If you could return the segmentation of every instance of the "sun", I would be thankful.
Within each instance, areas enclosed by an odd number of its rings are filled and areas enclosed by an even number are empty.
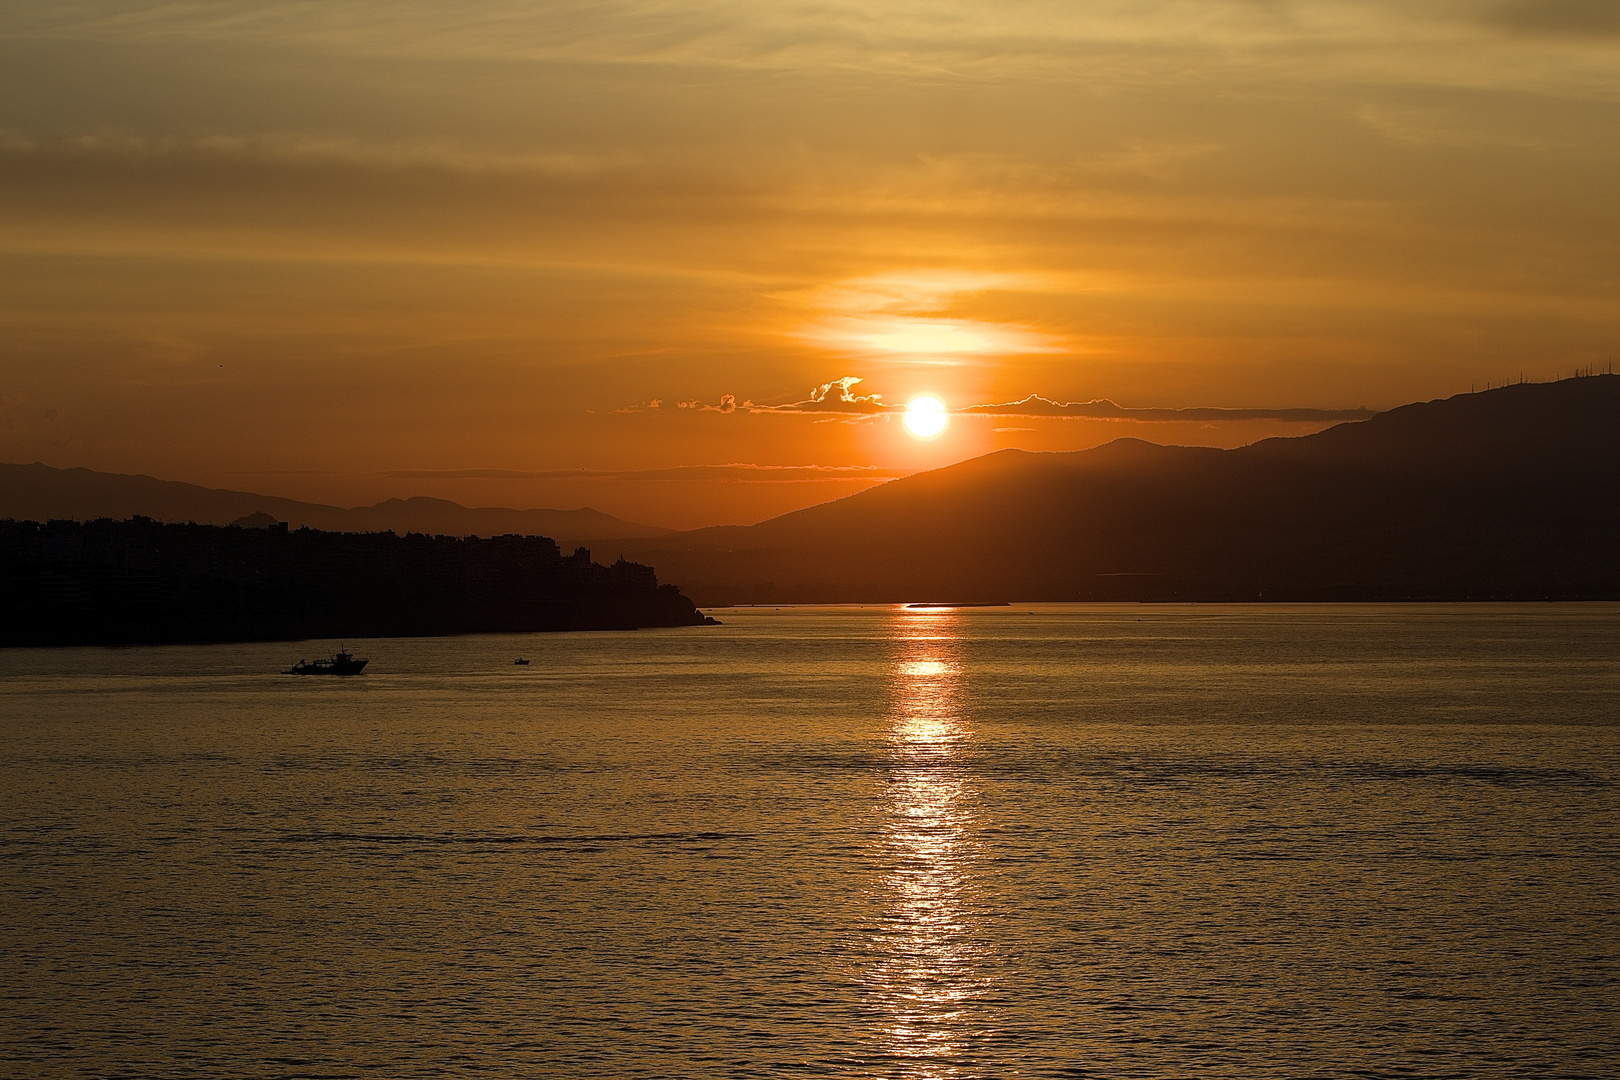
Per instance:
[[[943,403],[933,396],[923,395],[912,399],[909,403],[904,417],[905,425],[912,435],[925,439],[932,438],[940,434],[947,427],[948,416]]]

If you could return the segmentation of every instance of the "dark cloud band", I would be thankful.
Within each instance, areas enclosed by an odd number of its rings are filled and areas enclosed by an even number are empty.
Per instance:
[[[1180,408],[1135,408],[1122,406],[1108,399],[1098,399],[1082,402],[1056,402],[1037,395],[1011,403],[971,405],[950,410],[957,414],[973,414],[1004,417],[1066,417],[1090,419],[1124,419],[1146,421],[1243,421],[1266,420],[1302,422],[1363,420],[1375,415],[1375,411],[1362,407],[1354,409],[1322,409],[1300,408],[1268,409],[1206,407]]]

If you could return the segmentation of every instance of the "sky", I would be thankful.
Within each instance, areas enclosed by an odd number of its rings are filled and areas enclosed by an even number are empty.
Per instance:
[[[1620,6],[1609,0],[1164,0],[527,2],[14,0],[0,8],[0,460],[128,472],[349,505],[423,493],[475,505],[595,509],[668,528],[750,522],[997,449],[1078,450],[1120,437],[1228,447],[1517,378],[1546,379],[1620,359]],[[927,441],[910,436],[896,409],[923,393],[945,402],[950,425]]]

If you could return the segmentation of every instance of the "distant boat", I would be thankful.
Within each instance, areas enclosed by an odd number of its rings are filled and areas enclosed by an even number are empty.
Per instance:
[[[356,659],[345,649],[341,649],[330,658],[313,660],[301,660],[291,668],[286,670],[283,674],[308,675],[326,675],[347,676],[361,673],[369,661],[365,659]]]
[[[526,658],[521,657],[514,659],[513,664],[516,666],[528,666],[531,662]]]

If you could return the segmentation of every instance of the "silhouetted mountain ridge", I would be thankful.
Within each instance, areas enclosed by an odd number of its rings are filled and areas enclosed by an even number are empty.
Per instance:
[[[306,527],[335,532],[414,532],[455,536],[540,535],[555,538],[566,547],[582,541],[660,536],[669,530],[622,520],[589,508],[567,510],[490,507],[468,508],[451,501],[423,496],[387,500],[371,506],[348,508],[162,480],[148,476],[104,473],[82,468],[58,469],[38,463],[28,465],[0,464],[0,519],[85,521],[100,518],[125,519],[139,515],[166,522],[228,525],[262,512],[295,528]]]
[[[700,603],[818,601],[1142,599],[1171,600],[1618,597],[1620,587],[1620,376],[1598,376],[1547,384],[1525,384],[1403,407],[1301,438],[1271,439],[1233,450],[1166,446],[1126,438],[1086,451],[1053,454],[1001,451],[751,526],[702,530],[625,544],[631,556],[654,562]]]

